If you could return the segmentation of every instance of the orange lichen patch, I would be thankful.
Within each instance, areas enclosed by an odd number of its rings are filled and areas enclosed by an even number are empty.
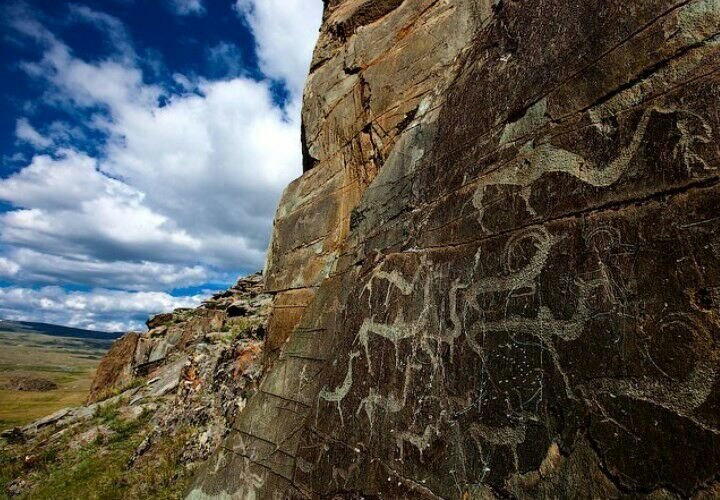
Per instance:
[[[242,376],[246,376],[258,365],[262,352],[262,341],[252,341],[237,347],[235,353],[234,373],[233,375],[236,380]]]
[[[197,388],[201,383],[199,374],[196,369],[194,365],[184,366],[181,374],[184,386],[187,387]]]

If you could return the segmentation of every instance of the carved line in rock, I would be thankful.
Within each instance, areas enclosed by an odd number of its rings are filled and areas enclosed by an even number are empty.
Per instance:
[[[416,357],[419,351],[430,355],[435,373],[442,372],[439,357],[435,356],[428,341],[451,345],[465,332],[467,345],[484,360],[485,352],[465,323],[469,310],[484,313],[477,298],[484,295],[501,293],[517,297],[518,292],[536,294],[537,280],[545,268],[553,248],[563,238],[551,234],[545,227],[533,227],[509,238],[505,248],[505,275],[472,277],[466,284],[456,280],[450,287],[448,299],[451,328],[447,331],[433,329],[429,309],[432,298],[432,282],[443,278],[442,270],[435,269],[424,254],[411,279],[406,279],[399,270],[387,271],[383,262],[371,275],[363,289],[372,292],[373,283],[382,279],[389,284],[384,304],[389,304],[392,290],[403,297],[422,292],[424,305],[416,320],[406,321],[402,307],[392,323],[379,323],[374,318],[364,320],[357,334],[363,349],[372,376],[371,341],[373,335],[392,341],[396,352],[396,366],[405,366],[405,380],[402,394],[383,395],[379,387],[369,387],[355,414],[365,411],[372,429],[377,410],[396,414],[407,407],[409,386],[421,387],[411,379],[423,369]],[[567,342],[578,340],[595,313],[591,305],[591,298],[597,290],[603,291],[612,304],[619,305],[618,296],[623,296],[622,285],[614,282],[603,259],[609,248],[624,250],[619,231],[611,226],[602,226],[592,230],[584,237],[586,245],[596,254],[597,266],[596,273],[601,278],[585,280],[578,277],[575,281],[577,296],[575,310],[570,319],[558,319],[548,306],[540,305],[534,318],[512,315],[502,321],[481,321],[480,332],[502,331],[510,335],[525,333],[536,336],[551,355],[553,364],[562,377],[568,398],[578,399],[562,366],[555,345],[556,340]],[[720,349],[714,349],[710,356],[700,361],[685,381],[655,381],[601,380],[590,392],[612,392],[663,406],[689,418],[704,428],[717,433],[715,429],[691,415],[709,396],[717,376]],[[410,428],[397,431],[396,441],[402,457],[404,442],[417,448],[421,455],[440,435],[447,417],[443,410],[425,425],[424,431],[415,432]],[[708,339],[709,334],[698,322],[675,318],[662,324],[661,329],[680,322],[698,332],[694,336]],[[495,428],[495,436],[509,433],[515,436],[524,436],[525,426]],[[399,357],[400,343],[413,339],[411,352],[400,362]],[[523,249],[534,248],[534,253],[520,266],[516,261]],[[486,439],[486,444],[497,446],[510,446],[517,462],[517,443],[501,443]],[[487,469],[490,465],[490,459],[479,441],[478,448]],[[351,380],[347,386],[343,385],[343,398],[351,391]],[[476,403],[480,410],[483,396],[482,391]],[[424,283],[423,292],[415,290],[420,282]],[[584,397],[588,388],[577,386]],[[476,431],[473,438],[478,441],[480,434]],[[353,359],[360,354],[352,353]]]
[[[479,480],[479,483],[483,483],[485,478],[490,471],[491,459],[491,451],[485,451],[486,444],[494,446],[506,446],[511,448],[513,456],[514,466],[518,473],[520,468],[517,446],[525,441],[526,437],[526,428],[522,425],[515,427],[506,426],[500,427],[493,427],[478,423],[474,423],[469,427],[469,432],[479,452],[483,465],[482,475]]]
[[[375,280],[387,280],[388,288],[385,303],[389,301],[391,290],[396,290],[403,296],[411,295],[422,275],[425,275],[423,290],[423,309],[415,321],[404,321],[402,309],[393,323],[381,323],[372,318],[365,318],[356,336],[363,347],[369,372],[372,376],[371,334],[393,342],[396,353],[396,366],[404,365],[404,384],[401,396],[391,393],[385,396],[378,387],[369,387],[367,395],[360,402],[355,414],[365,411],[372,431],[377,409],[390,413],[398,413],[405,408],[414,373],[422,370],[422,365],[416,361],[417,349],[430,356],[435,373],[443,371],[439,359],[430,346],[430,340],[451,345],[463,334],[461,322],[457,312],[458,291],[462,291],[465,309],[471,301],[471,307],[478,308],[477,295],[501,292],[511,293],[522,288],[534,289],[535,281],[547,263],[551,247],[557,240],[545,228],[537,227],[510,238],[506,246],[506,267],[509,272],[506,276],[471,279],[470,284],[455,283],[452,287],[448,298],[452,328],[448,333],[433,331],[429,320],[432,300],[431,286],[435,273],[426,256],[421,256],[421,261],[411,280],[405,279],[399,271],[385,271],[383,262],[371,275],[363,289],[371,294]],[[446,419],[445,413],[441,412],[420,434],[407,429],[398,431],[396,440],[401,451],[403,442],[407,442],[414,446],[422,453],[440,433],[440,429]],[[551,312],[543,310],[538,318],[529,318],[522,324],[531,329],[546,322],[548,332],[553,327],[563,326],[564,330],[559,336],[568,339],[578,337],[583,326],[569,326],[572,320],[565,322],[554,320]],[[324,390],[319,398],[340,404],[350,391],[353,384],[352,375],[352,361],[360,354],[355,352],[350,355],[345,381],[337,391],[331,393]],[[520,245],[528,241],[535,247],[535,252],[526,265],[521,267],[516,266],[513,260]],[[412,345],[413,350],[401,363],[399,358],[400,342],[414,338],[419,341]],[[585,318],[589,314],[580,302],[575,316]],[[482,357],[482,350],[470,345]],[[468,337],[469,344],[473,341]]]
[[[629,168],[645,137],[653,113],[668,115],[676,113],[679,117],[675,124],[681,136],[673,151],[675,160],[680,155],[689,175],[692,174],[693,165],[700,164],[705,171],[710,170],[709,165],[694,151],[695,143],[707,144],[713,141],[712,129],[700,115],[688,110],[668,109],[657,106],[650,106],[644,110],[629,144],[618,152],[617,156],[606,166],[602,167],[578,154],[547,143],[535,146],[531,140],[521,148],[519,157],[482,176],[472,198],[473,204],[477,211],[477,219],[484,232],[491,232],[484,226],[485,210],[484,200],[486,189],[492,186],[515,186],[520,188],[520,195],[525,203],[526,210],[533,216],[537,214],[530,201],[533,184],[548,173],[565,173],[593,187],[608,187],[616,183]],[[522,121],[537,122],[535,107],[531,107]],[[510,134],[507,127],[503,135]]]
[[[352,364],[354,359],[358,357],[361,354],[358,352],[354,352],[350,354],[348,361],[348,370],[342,385],[338,387],[333,391],[328,391],[326,387],[323,387],[319,394],[320,399],[336,403],[338,407],[338,411],[340,415],[341,424],[344,425],[343,415],[341,405],[342,400],[346,397],[349,392],[353,382],[353,369]]]
[[[619,395],[661,406],[692,421],[700,427],[715,434],[720,434],[720,429],[694,416],[693,412],[705,402],[711,394],[720,369],[720,347],[714,345],[710,333],[699,320],[686,313],[673,313],[659,321],[658,331],[673,328],[682,328],[688,332],[695,343],[710,351],[706,357],[698,361],[689,375],[681,380],[676,380],[663,373],[664,377],[654,378],[647,377],[637,380],[599,379],[595,388],[587,388],[591,392],[598,394],[606,393],[614,396]],[[662,371],[658,366],[658,371]]]

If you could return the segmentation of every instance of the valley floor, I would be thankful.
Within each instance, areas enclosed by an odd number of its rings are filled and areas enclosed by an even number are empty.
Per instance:
[[[13,427],[27,424],[62,408],[82,405],[85,401],[97,366],[102,356],[107,351],[107,345],[75,339],[60,338],[34,333],[0,332],[0,431]],[[37,391],[16,390],[12,382],[19,379],[27,379],[49,381],[57,385],[57,389]]]

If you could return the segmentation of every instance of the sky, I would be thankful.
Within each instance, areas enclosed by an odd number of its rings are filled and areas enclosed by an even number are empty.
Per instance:
[[[140,330],[149,315],[179,307],[193,307],[215,290],[225,289],[239,277],[262,269],[277,203],[285,185],[301,174],[300,117],[302,91],[321,20],[323,0],[79,0],[73,3],[54,0],[2,0],[0,8],[0,318],[42,322],[109,331]]]

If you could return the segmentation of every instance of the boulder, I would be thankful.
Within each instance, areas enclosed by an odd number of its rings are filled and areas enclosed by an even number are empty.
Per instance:
[[[146,322],[147,327],[151,330],[168,324],[174,319],[174,313],[162,313],[151,317]]]
[[[44,392],[58,389],[58,384],[51,380],[39,377],[21,376],[17,377],[11,377],[8,382],[4,384],[3,388],[7,390],[30,392]]]

